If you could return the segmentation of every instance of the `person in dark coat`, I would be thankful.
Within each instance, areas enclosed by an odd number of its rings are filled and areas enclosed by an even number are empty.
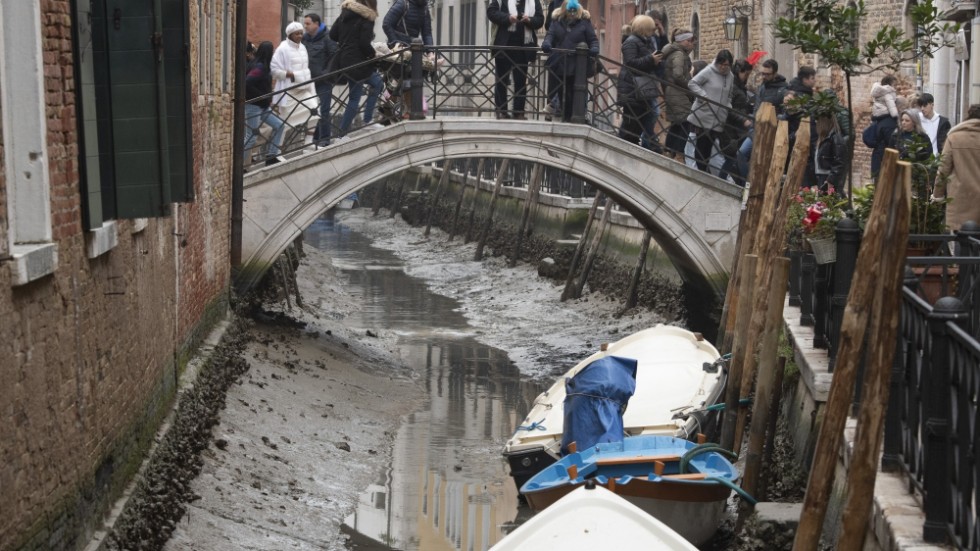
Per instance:
[[[650,105],[660,97],[659,83],[655,83],[651,89],[654,95],[638,96],[635,75],[653,76],[654,70],[662,62],[662,53],[658,52],[652,37],[655,30],[654,18],[642,15],[634,18],[630,27],[631,31],[622,44],[622,53],[623,65],[617,81],[617,102],[623,107],[623,117],[619,132],[620,138],[635,144],[640,141],[641,135],[653,128],[653,112]]]
[[[285,122],[271,110],[272,79],[270,69],[274,48],[271,42],[264,41],[254,51],[252,59],[246,67],[245,88],[246,95],[244,144],[245,160],[248,165],[249,150],[255,145],[261,124],[268,124],[273,130],[272,134],[266,148],[266,164],[270,165],[279,162],[280,145],[285,127]],[[262,99],[255,99],[263,96],[269,96]]]
[[[339,43],[337,67],[342,70],[342,79],[347,82],[349,89],[349,100],[343,116],[340,129],[341,135],[346,134],[356,117],[365,83],[369,88],[369,94],[365,103],[364,120],[365,125],[371,124],[376,103],[383,87],[383,81],[373,64],[364,63],[376,56],[371,42],[374,37],[374,22],[378,17],[376,0],[345,0],[341,5],[341,12],[332,26],[331,37]]]
[[[748,95],[747,84],[748,79],[753,69],[752,65],[746,60],[739,60],[733,65],[734,84],[731,94],[731,108],[728,113],[726,124],[719,139],[720,150],[725,160],[718,178],[726,179],[730,173],[736,184],[745,187],[744,179],[740,177],[736,168],[736,156],[743,139],[747,136],[753,122],[754,106]]]
[[[433,46],[431,17],[426,0],[396,0],[385,16],[382,27],[390,46],[399,43],[409,46],[413,38],[421,38],[425,46]]]
[[[786,79],[778,73],[779,64],[775,59],[767,59],[762,65],[759,71],[762,82],[756,93],[753,115],[753,121],[756,112],[762,103],[770,103],[775,107],[777,116],[782,113],[784,100],[788,87]],[[742,142],[737,154],[736,164],[739,177],[743,182],[748,176],[753,140],[753,134],[750,130],[749,136]]]
[[[670,125],[665,143],[666,148],[677,160],[684,161],[684,152],[688,139],[690,130],[687,120],[693,101],[688,85],[692,77],[692,62],[690,55],[698,38],[691,32],[685,29],[675,29],[672,42],[663,49],[666,79],[663,91],[666,115]]]
[[[491,0],[487,8],[487,17],[494,26],[493,33],[492,46],[526,48],[502,50],[491,48],[495,63],[495,76],[494,99],[497,118],[509,118],[507,91],[508,82],[512,77],[514,86],[513,107],[513,119],[525,119],[528,65],[535,57],[537,46],[536,30],[544,25],[544,14],[539,0]]]
[[[579,43],[587,43],[589,57],[597,56],[599,52],[599,41],[590,19],[590,13],[581,7],[578,0],[565,0],[561,6],[552,12],[552,24],[541,46],[542,51],[548,55],[546,65],[554,78],[549,80],[549,88],[553,86],[561,89],[548,89],[548,98],[559,96],[562,109],[562,121],[567,122],[571,120],[575,73],[575,60],[574,51]],[[566,50],[563,52],[554,52],[553,49]]]
[[[303,25],[305,32],[302,38],[302,43],[306,47],[309,58],[308,65],[313,79],[317,79],[325,74],[331,59],[337,50],[337,44],[330,38],[328,30],[318,14],[310,13],[304,17]],[[315,89],[319,99],[320,118],[314,133],[314,143],[318,146],[325,146],[329,144],[331,133],[331,124],[330,117],[332,93],[332,86],[325,78],[315,81]]]
[[[936,113],[934,106],[935,101],[933,95],[928,93],[923,93],[917,98],[916,103],[920,110],[920,122],[923,128],[930,138],[934,155],[938,156],[943,150],[947,136],[952,126],[948,118]]]
[[[808,186],[817,187],[827,194],[832,190],[839,193],[843,188],[847,155],[846,142],[833,116],[826,115],[816,119],[817,139],[813,146],[814,151],[813,158],[813,179]]]
[[[917,109],[906,109],[900,114],[898,126],[887,139],[885,147],[895,149],[899,152],[899,160],[905,160],[914,163],[925,163],[932,155],[931,142],[928,135],[922,127]]]

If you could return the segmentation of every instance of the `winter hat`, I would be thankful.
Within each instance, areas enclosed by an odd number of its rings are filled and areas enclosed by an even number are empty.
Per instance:
[[[292,34],[296,32],[301,32],[304,30],[302,24],[296,21],[289,23],[286,27],[285,33],[287,37]]]
[[[570,12],[576,11],[581,9],[581,5],[579,4],[578,0],[568,0],[567,4],[566,5],[566,10]]]

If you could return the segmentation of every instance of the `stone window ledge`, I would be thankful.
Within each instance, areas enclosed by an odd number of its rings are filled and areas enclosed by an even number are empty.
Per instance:
[[[117,226],[115,221],[106,221],[101,227],[93,229],[86,233],[85,239],[86,243],[86,251],[88,259],[94,259],[109,251],[118,245],[118,233]]]
[[[23,285],[53,273],[58,267],[57,243],[43,243],[41,244],[15,244],[11,251],[11,262],[10,266],[13,286]]]

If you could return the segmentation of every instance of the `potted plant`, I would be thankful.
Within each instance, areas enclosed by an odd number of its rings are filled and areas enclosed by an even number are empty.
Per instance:
[[[825,191],[817,187],[803,187],[797,194],[789,209],[787,225],[788,246],[792,250],[804,250],[808,247],[814,254],[818,264],[833,263],[836,258],[835,234],[837,222],[844,218],[847,199],[837,194],[832,186]]]

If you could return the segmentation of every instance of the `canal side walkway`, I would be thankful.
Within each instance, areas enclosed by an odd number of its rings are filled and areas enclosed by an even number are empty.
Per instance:
[[[794,360],[800,371],[800,378],[792,401],[784,401],[783,412],[796,427],[794,439],[797,443],[797,457],[810,457],[820,424],[812,422],[813,412],[819,418],[828,396],[832,379],[827,351],[813,347],[814,328],[801,325],[801,309],[790,305],[787,298],[783,313],[787,339],[794,349]],[[921,496],[910,491],[903,472],[883,472],[879,469],[875,483],[873,513],[868,538],[865,545],[865,550],[899,551],[931,551],[950,550],[954,547],[925,543],[922,538],[925,517],[921,504]],[[844,444],[839,452],[831,505],[828,509],[828,522],[835,523],[835,529],[829,530],[826,522],[824,533],[826,538],[830,533],[835,538],[844,497],[845,481],[856,434],[857,420],[854,416],[848,418],[844,433]]]

